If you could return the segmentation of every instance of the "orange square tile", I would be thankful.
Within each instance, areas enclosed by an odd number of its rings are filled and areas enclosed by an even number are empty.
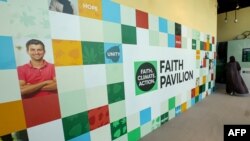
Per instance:
[[[101,20],[102,18],[102,0],[78,0],[78,4],[79,14],[81,16],[90,18],[99,19]]]
[[[0,136],[3,135],[13,132],[25,129],[26,127],[25,119],[22,102],[20,101],[16,101],[12,102],[4,103],[0,104],[0,114],[1,112],[0,119]]]
[[[82,65],[83,63],[82,50],[81,41],[77,41],[63,40],[54,40],[52,41],[54,56],[54,62],[55,66],[67,66],[78,65]]]

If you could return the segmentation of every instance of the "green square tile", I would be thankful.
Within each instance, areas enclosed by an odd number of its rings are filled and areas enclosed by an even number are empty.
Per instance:
[[[160,116],[158,117],[153,120],[152,121],[152,130],[154,130],[160,127],[161,125],[161,120]]]
[[[112,141],[113,140],[120,137],[121,136],[122,136],[127,133],[127,130],[126,117],[122,118],[122,119],[112,122],[110,125],[112,137]]]
[[[153,129],[152,126],[152,122],[147,122],[147,123],[143,125],[139,128],[141,128],[141,137],[143,137],[153,131],[151,130]]]
[[[107,87],[105,86],[97,86],[99,87],[87,88],[85,90],[86,99],[87,101],[86,100],[87,107],[88,109],[92,109],[103,106],[103,105],[107,105],[108,101],[107,91]]]
[[[107,86],[108,94],[108,98],[109,104],[111,104],[125,99],[124,86],[124,82],[119,82],[121,83],[108,84]]]
[[[181,41],[182,39],[182,48],[186,49],[187,47],[187,42],[188,44],[187,39],[186,37],[182,37]]]
[[[123,74],[123,64],[106,64],[106,70],[107,84],[117,83],[118,82],[122,82],[124,81]]]
[[[128,132],[129,132],[139,127],[140,125],[140,118],[139,113],[134,113],[136,114],[133,114],[129,116],[127,116],[127,127],[128,129],[127,128]]]
[[[175,36],[175,22],[173,22],[169,20],[168,21],[168,30],[167,30],[169,34],[174,34]]]
[[[85,95],[84,90],[76,90],[74,91],[67,92],[61,93],[59,95],[60,105],[62,117],[65,117],[79,113],[87,110],[86,101],[86,99]],[[75,103],[73,104],[72,105],[72,100]]]
[[[103,28],[104,38],[104,42],[120,43],[121,43],[121,25],[116,23],[109,22],[103,21]]]
[[[199,102],[199,95],[195,97],[195,103]]]
[[[181,24],[177,23],[175,23],[175,35],[180,35],[181,37],[181,31],[182,33],[181,28]]]
[[[208,84],[208,87],[210,90],[211,86],[211,80]]]
[[[200,50],[204,50],[204,42],[202,41],[200,41]]]
[[[66,140],[68,140],[81,135],[88,132],[89,130],[89,125],[88,114],[87,112],[83,112],[81,113],[67,117],[62,119],[64,134]]]
[[[128,133],[128,140],[131,141],[138,141],[141,137],[141,135],[140,128],[138,128]]]
[[[105,64],[104,51],[104,43],[98,42],[90,42],[84,41],[82,42],[83,56],[83,63],[84,65],[97,64]]]
[[[122,118],[126,116],[126,114],[125,101],[123,101],[125,100],[121,101],[111,104],[109,104],[109,108],[110,122],[112,122]]]
[[[167,112],[161,115],[161,125],[165,123],[169,120],[168,112]]]
[[[192,39],[192,49],[196,50],[197,45],[195,44],[197,43],[195,39]]]
[[[162,114],[166,113],[169,109],[168,105],[169,106],[168,100],[166,100],[162,102],[161,105],[161,114]]]
[[[149,45],[154,46],[159,46],[159,32],[157,31],[149,30]]]
[[[137,44],[136,33],[136,27],[126,25],[122,25],[122,43],[127,44]]]
[[[175,108],[173,109],[168,112],[169,116],[169,120],[173,119],[174,118],[176,114],[175,113]]]
[[[175,108],[175,97],[173,97],[169,99],[168,104],[169,102],[168,108],[169,106],[169,110],[171,110]]]

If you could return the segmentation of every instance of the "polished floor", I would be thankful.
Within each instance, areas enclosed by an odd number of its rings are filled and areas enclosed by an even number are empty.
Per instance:
[[[225,124],[250,124],[250,95],[240,96],[232,96],[225,93],[225,85],[220,84],[216,84],[216,91],[180,115],[172,119],[159,128],[150,133],[141,139],[141,141],[223,141],[224,135],[223,133]]]

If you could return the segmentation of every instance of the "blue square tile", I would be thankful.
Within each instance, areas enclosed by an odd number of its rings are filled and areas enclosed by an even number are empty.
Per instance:
[[[102,8],[103,20],[117,23],[120,23],[121,19],[120,14],[120,5],[111,1],[112,0],[102,0]]]
[[[123,61],[122,50],[122,45],[120,44],[110,43],[106,43],[104,44],[105,52],[105,64],[120,63],[124,62]]]
[[[143,125],[148,122],[151,121],[151,108],[150,107],[145,109],[141,111],[140,112],[140,125]]]
[[[0,70],[3,69],[15,69],[16,67],[15,55],[14,54],[14,49],[13,45],[12,38],[7,36],[0,36]]]
[[[196,101],[195,103],[195,97],[191,99],[191,104],[192,106],[195,105]]]
[[[167,24],[167,20],[160,17],[159,18],[159,31],[165,33],[167,33],[167,29],[168,25]]]
[[[175,35],[171,34],[168,34],[168,47],[175,47]]]
[[[90,133],[89,132],[84,134],[83,134],[79,136],[69,140],[70,141],[91,141],[90,137]]]

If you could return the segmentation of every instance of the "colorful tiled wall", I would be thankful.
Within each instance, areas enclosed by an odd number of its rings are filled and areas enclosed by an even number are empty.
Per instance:
[[[140,10],[115,3],[110,0],[70,0],[74,13],[59,12],[49,8],[53,0],[0,0],[0,7],[0,106],[0,136],[11,135],[15,140],[46,141],[108,141],[112,140],[119,141],[136,141],[176,116],[178,116],[213,92],[215,81],[216,54],[215,49],[215,37],[167,19]],[[55,64],[58,94],[34,98],[22,99],[21,97],[17,71],[17,66],[26,63],[29,59],[25,49],[25,42],[33,38],[41,40],[45,43],[46,49],[45,59]],[[159,60],[173,59],[177,57],[184,57],[185,66],[194,71],[194,77],[185,83],[173,85],[166,88],[161,88],[159,78],[157,77],[157,84],[149,91],[140,90],[136,95],[135,71],[135,64],[139,65],[145,62],[152,62],[159,74]]]

